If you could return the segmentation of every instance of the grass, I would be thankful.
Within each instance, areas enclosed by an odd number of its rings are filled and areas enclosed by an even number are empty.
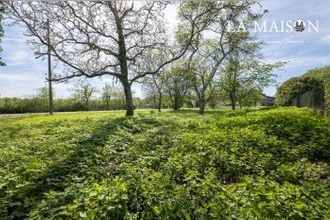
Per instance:
[[[124,117],[124,112],[102,112],[28,116],[0,119],[0,219],[20,218],[43,219],[101,219],[208,218],[270,218],[274,219],[287,218],[301,219],[308,218],[330,218],[329,207],[329,163],[330,119],[315,116],[306,109],[288,108],[229,111],[221,109],[209,111],[202,117],[192,110],[184,110],[177,112],[167,111],[160,113],[143,110],[136,112],[136,116],[128,118]]]

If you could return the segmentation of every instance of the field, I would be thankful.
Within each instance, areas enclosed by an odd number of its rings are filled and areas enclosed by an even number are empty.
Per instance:
[[[121,112],[64,114],[51,116],[42,115],[0,119],[0,219],[24,218],[39,219],[171,219],[254,218],[263,219],[267,218],[276,219],[284,218],[301,219],[307,218],[318,219],[330,218],[329,199],[330,118],[314,116],[308,109],[286,108],[241,110],[234,112],[227,110],[208,110],[204,117],[191,110],[159,113],[147,111],[137,111],[136,116],[128,118]]]

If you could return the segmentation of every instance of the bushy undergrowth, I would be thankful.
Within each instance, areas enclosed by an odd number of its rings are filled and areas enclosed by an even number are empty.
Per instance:
[[[191,111],[158,113],[140,112],[134,117],[128,118],[122,117],[120,113],[101,113],[68,115],[42,116],[0,120],[0,219],[22,218],[41,219],[196,219],[242,218],[273,219],[287,218],[298,219],[310,218],[315,219],[330,218],[329,205],[329,167],[330,119],[315,117],[307,109],[285,108],[278,109],[229,112],[221,111],[213,111],[202,117]]]

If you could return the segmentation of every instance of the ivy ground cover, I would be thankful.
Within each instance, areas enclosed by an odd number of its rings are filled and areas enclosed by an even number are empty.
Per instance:
[[[68,114],[49,116],[45,115],[4,119],[0,119],[0,219],[208,219],[307,219],[330,219],[329,202],[329,169],[330,121],[329,117],[316,117],[308,109],[286,108],[276,108],[243,111],[209,110],[204,117],[191,110],[172,112],[156,113],[148,111],[138,111],[136,116],[127,118],[122,112]]]

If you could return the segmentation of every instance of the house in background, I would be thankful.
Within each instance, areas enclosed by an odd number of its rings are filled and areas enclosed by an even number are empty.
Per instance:
[[[274,106],[275,104],[275,97],[271,96],[268,96],[264,94],[262,94],[262,97],[258,104],[258,105],[265,106]]]

